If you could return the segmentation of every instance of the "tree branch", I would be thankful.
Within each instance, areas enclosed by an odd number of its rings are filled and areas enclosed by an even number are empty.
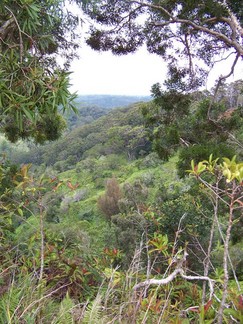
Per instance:
[[[184,19],[174,16],[167,10],[161,5],[155,5],[148,3],[140,1],[134,1],[132,2],[149,8],[158,10],[164,13],[168,16],[169,19],[170,20],[158,23],[154,22],[154,26],[163,27],[163,26],[176,23],[183,24],[193,27],[193,29],[203,32],[207,34],[215,37],[231,47],[234,47],[241,57],[243,54],[243,47],[237,40],[235,36],[237,30],[241,37],[243,37],[243,29],[238,21],[236,17],[226,5],[226,7],[231,19],[224,17],[220,18],[220,20],[228,24],[232,31],[232,39],[221,33],[207,27],[194,22],[188,19]],[[209,20],[205,20],[204,23],[210,22],[210,23],[220,21],[214,17]]]
[[[241,37],[243,37],[243,29],[240,23],[237,18],[233,13],[229,7],[226,0],[224,0],[223,4],[226,9],[228,10],[231,20],[231,22],[236,30],[240,33]]]
[[[20,45],[19,43],[20,49],[20,62],[22,63],[23,54],[24,50],[22,35],[22,32],[19,25],[17,20],[13,12],[6,6],[5,5],[5,9],[11,13],[12,17],[12,18],[14,21],[18,29],[19,35],[19,39]]]
[[[166,14],[166,16],[167,14],[169,18],[173,19],[173,15],[167,10],[164,7],[152,4],[150,4],[140,1],[132,1],[132,2],[140,5],[144,7],[148,7],[154,9],[156,9]]]
[[[181,273],[182,269],[181,268],[177,268],[169,275],[165,278],[161,279],[149,279],[145,281],[135,285],[133,289],[136,290],[142,287],[144,287],[152,285],[165,285],[174,280],[176,276],[180,273]]]
[[[181,268],[176,268],[171,274],[165,278],[161,279],[149,279],[145,281],[135,285],[133,289],[136,290],[142,287],[144,287],[152,285],[165,285],[172,281],[176,278],[178,274],[184,279],[192,281],[197,280],[199,280],[208,281],[210,290],[210,295],[209,299],[211,299],[214,293],[214,286],[215,280],[212,279],[206,276],[189,276],[184,274],[184,270]]]
[[[211,113],[212,106],[214,103],[216,99],[216,96],[218,92],[220,86],[224,80],[225,80],[233,74],[234,72],[235,67],[239,59],[240,55],[239,52],[236,56],[234,61],[231,67],[231,68],[230,72],[226,75],[224,76],[220,76],[217,83],[216,88],[214,92],[214,94],[213,99],[212,99],[208,109],[207,116],[209,120],[212,120],[210,116],[210,111]]]
[[[173,18],[173,19],[165,23],[168,24],[177,24],[175,23],[184,24],[193,27],[194,30],[200,31],[208,35],[209,35],[213,36],[219,40],[223,41],[225,44],[235,48],[237,52],[241,56],[243,56],[243,48],[237,41],[233,40],[221,33],[213,30],[201,25],[195,23],[190,20],[186,19],[177,18]],[[164,22],[160,23],[155,23],[154,25],[159,27],[164,25]]]
[[[15,21],[13,17],[12,17],[6,21],[0,28],[0,39],[4,40],[3,39],[7,36],[6,35],[11,27]]]
[[[210,295],[209,299],[211,299],[214,293],[214,284],[215,280],[212,279],[207,276],[191,276],[185,275],[184,271],[182,268],[183,263],[186,261],[187,253],[185,250],[184,255],[180,261],[179,261],[177,266],[175,270],[169,275],[165,278],[161,279],[148,279],[135,285],[133,288],[135,290],[139,289],[139,288],[148,286],[153,285],[165,285],[171,282],[172,281],[179,275],[184,279],[192,281],[197,280],[199,280],[208,281],[210,290]]]

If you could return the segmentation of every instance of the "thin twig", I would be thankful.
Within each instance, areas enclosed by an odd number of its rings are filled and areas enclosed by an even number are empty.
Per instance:
[[[213,120],[212,119],[210,116],[211,110],[214,103],[215,103],[217,94],[220,86],[221,86],[222,82],[231,76],[234,72],[234,70],[239,58],[240,58],[240,54],[238,53],[236,56],[234,61],[231,67],[231,69],[229,73],[227,75],[219,77],[214,93],[214,95],[211,101],[208,109],[207,116],[209,120]]]
[[[17,26],[19,34],[19,38],[20,44],[19,43],[20,49],[20,61],[22,64],[23,58],[24,47],[23,45],[22,32],[17,20],[13,12],[6,6],[5,5],[5,9],[10,12]]]
[[[37,300],[32,302],[31,304],[26,307],[22,313],[19,318],[20,320],[24,315],[25,313],[35,305],[39,303],[45,299],[48,298],[54,294],[61,289],[62,289],[70,285],[72,283],[67,283],[69,284],[66,284],[52,291],[48,294],[44,295],[44,296]]]

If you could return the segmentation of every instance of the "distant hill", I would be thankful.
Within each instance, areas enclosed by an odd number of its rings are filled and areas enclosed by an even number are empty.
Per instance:
[[[91,106],[96,106],[100,108],[107,108],[111,109],[112,108],[123,107],[134,103],[141,102],[146,102],[151,100],[152,98],[149,96],[133,96],[113,95],[79,95],[77,99],[76,98],[77,105],[86,106],[86,105]]]
[[[67,122],[68,129],[70,130],[78,126],[81,126],[90,123],[104,115],[106,115],[110,110],[110,108],[103,108],[96,105],[89,105],[79,102],[76,103],[77,113],[73,112],[69,112],[65,114],[65,118]]]
[[[90,123],[100,117],[107,114],[111,109],[118,108],[126,107],[132,104],[140,102],[146,102],[151,100],[152,98],[148,96],[132,96],[110,95],[87,95],[83,96],[78,96],[75,102],[75,105],[77,109],[78,113],[70,112],[66,113],[65,117],[67,122],[68,128],[70,130],[75,128],[75,127]]]
[[[137,103],[129,106],[110,110],[106,109],[108,113],[92,121],[96,114],[90,115],[90,121],[87,121],[87,115],[84,119],[87,123],[78,125],[66,133],[63,137],[56,141],[40,146],[32,146],[28,152],[12,154],[12,158],[15,163],[31,163],[39,166],[43,163],[47,166],[54,166],[59,171],[63,171],[71,169],[79,162],[87,157],[98,158],[102,156],[107,156],[113,154],[120,154],[124,155],[130,160],[138,158],[141,154],[145,155],[150,152],[151,146],[148,140],[143,126],[144,122],[141,112],[141,103]],[[87,108],[87,114],[89,113]]]

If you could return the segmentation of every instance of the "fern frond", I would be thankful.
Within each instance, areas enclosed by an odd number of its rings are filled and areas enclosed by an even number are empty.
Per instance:
[[[105,318],[103,317],[102,319],[102,307],[101,305],[102,299],[100,294],[98,294],[93,302],[88,305],[87,306],[85,310],[83,319],[82,323],[86,324],[90,324],[105,323]]]
[[[72,314],[72,310],[75,306],[74,302],[72,300],[68,294],[67,292],[67,294],[60,304],[59,312],[58,313],[58,317],[52,321],[52,324],[74,324],[74,319]]]

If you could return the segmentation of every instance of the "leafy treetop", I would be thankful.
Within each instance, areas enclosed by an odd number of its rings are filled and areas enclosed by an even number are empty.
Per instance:
[[[0,4],[0,111],[1,118],[0,123],[0,130],[13,142],[21,138],[32,138],[39,143],[49,140],[53,140],[59,137],[65,125],[63,120],[59,113],[59,106],[64,109],[73,108],[72,103],[73,98],[68,89],[69,83],[68,79],[69,73],[65,71],[74,55],[77,48],[75,29],[78,25],[78,18],[68,11],[63,0],[2,0]],[[57,62],[57,55],[61,56],[64,62],[64,69]]]

